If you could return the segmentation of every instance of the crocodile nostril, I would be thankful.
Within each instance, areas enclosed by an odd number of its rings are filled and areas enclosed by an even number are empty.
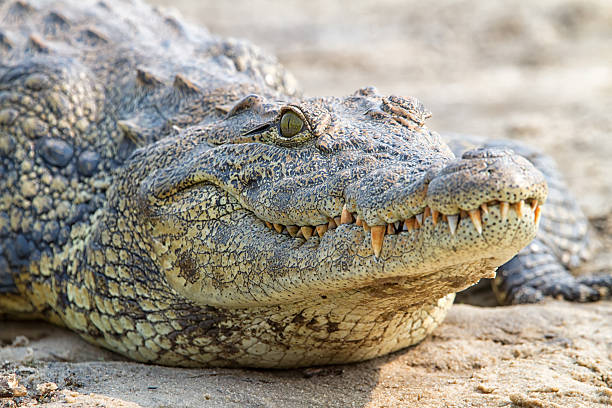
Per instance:
[[[495,158],[507,156],[511,156],[515,154],[511,149],[503,148],[481,148],[483,147],[472,150],[469,150],[463,153],[461,159],[476,159]]]
[[[460,159],[450,163],[438,171],[428,175],[429,182],[427,192],[426,204],[443,213],[454,214],[459,209],[469,210],[478,208],[481,203],[487,203],[497,201],[514,203],[533,198],[543,202],[547,194],[547,187],[543,175],[524,158],[515,154],[509,149],[490,149],[482,148],[466,152]]]

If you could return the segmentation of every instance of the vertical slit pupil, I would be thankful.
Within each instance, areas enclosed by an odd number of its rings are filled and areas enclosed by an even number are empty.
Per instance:
[[[295,113],[291,112],[286,112],[281,119],[281,126],[280,126],[283,137],[289,138],[295,135],[301,131],[303,126],[303,122]]]

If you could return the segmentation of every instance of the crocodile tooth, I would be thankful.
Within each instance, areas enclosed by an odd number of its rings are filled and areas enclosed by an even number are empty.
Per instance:
[[[395,234],[395,228],[394,223],[389,223],[386,228],[387,234]]]
[[[477,209],[468,212],[471,220],[474,226],[480,235],[481,233],[482,235],[482,227],[480,211]]]
[[[371,228],[367,223],[363,222],[362,225],[365,232],[369,232]]]
[[[324,224],[316,226],[316,231],[320,238],[321,237],[325,234],[324,233],[328,231],[328,226],[327,224]]]
[[[378,259],[381,252],[383,244],[386,228],[383,224],[383,226],[376,225],[371,227],[371,243],[374,254]]]
[[[459,219],[459,217],[456,213],[455,215],[447,215],[448,223],[451,234],[452,235],[454,235],[456,231]]]
[[[279,233],[282,233],[283,229],[283,225],[274,223],[273,226],[275,230]]]
[[[355,222],[357,226],[363,226],[363,221],[357,214]]]
[[[483,213],[488,214],[488,207],[486,203],[482,203],[480,207],[481,207]]]
[[[327,225],[328,229],[334,229],[338,226],[337,225],[333,219],[330,219]]]
[[[534,212],[534,222],[537,226],[538,225],[540,217],[541,211],[541,206],[538,205],[535,209]]]
[[[423,223],[423,213],[421,213],[416,215],[415,216],[415,221],[416,219],[415,228],[420,228],[420,224],[421,226]]]
[[[499,207],[500,205],[500,214],[503,221],[505,221],[507,218],[509,208],[509,204],[506,202],[500,202]]]
[[[266,226],[271,229],[273,229],[273,227],[272,223],[268,222],[269,221],[264,221]]]
[[[301,229],[300,229],[303,235],[307,240],[311,238],[313,233],[313,228],[309,226],[302,226]]]
[[[519,202],[515,203],[515,210],[517,214],[517,217],[522,217],[524,204],[524,200],[520,200]]]
[[[402,224],[401,221],[396,221],[394,224],[395,230],[397,231],[401,231],[401,229],[400,229]]]
[[[349,211],[347,210],[346,206],[344,206],[342,211],[340,219],[342,224],[351,223],[353,222],[353,217]]]
[[[292,225],[286,227],[289,234],[293,237],[295,237],[298,233],[300,229],[298,226]]]
[[[432,210],[432,219],[433,225],[436,225],[438,221],[439,213],[440,215],[439,211],[435,210]]]
[[[425,207],[423,215],[423,219],[427,219],[431,214],[431,210],[428,206],[426,207]]]
[[[342,224],[341,219],[341,217],[334,217],[333,219],[335,224],[337,225],[335,226],[340,226]]]
[[[532,212],[535,211],[535,210],[538,206],[538,200],[534,199],[531,202],[531,208]]]
[[[403,224],[403,230],[406,231],[410,231],[415,228],[414,227],[415,220],[414,217],[412,217],[410,218],[405,220]]]

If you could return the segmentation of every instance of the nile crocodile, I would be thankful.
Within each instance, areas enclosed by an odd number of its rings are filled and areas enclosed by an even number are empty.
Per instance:
[[[474,142],[462,137],[448,138],[456,153],[424,123],[431,114],[414,98],[379,95],[374,88],[364,88],[347,97],[302,98],[291,76],[272,58],[246,42],[217,37],[139,2],[27,2],[19,0],[0,3],[0,315],[15,318],[41,318],[69,328],[89,341],[140,361],[183,366],[289,367],[358,361],[388,353],[421,341],[442,320],[456,293],[501,269],[494,286],[502,303],[536,301],[545,296],[562,296],[571,300],[596,300],[611,286],[609,277],[574,280],[566,268],[580,261],[588,246],[586,223],[546,157],[525,147],[503,143],[465,149]]]

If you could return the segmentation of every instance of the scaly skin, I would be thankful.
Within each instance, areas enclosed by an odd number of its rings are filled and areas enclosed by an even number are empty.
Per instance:
[[[612,275],[607,273],[591,276],[573,276],[571,270],[578,267],[590,258],[598,247],[598,243],[590,230],[588,221],[565,184],[560,172],[552,159],[533,148],[515,141],[501,140],[486,140],[472,136],[447,134],[443,136],[457,156],[467,150],[480,146],[487,148],[509,148],[526,158],[544,174],[548,185],[549,194],[539,227],[537,237],[524,248],[510,261],[500,267],[492,284],[498,303],[506,304],[534,303],[552,297],[578,302],[589,302],[609,298],[612,293]]]
[[[3,28],[0,73],[0,289],[0,314],[43,318],[76,331],[87,340],[141,361],[184,366],[289,367],[358,361],[391,352],[421,341],[443,318],[456,292],[493,273],[535,237],[540,206],[548,195],[544,177],[529,161],[505,149],[474,149],[459,158],[424,124],[429,114],[416,99],[379,95],[369,87],[344,98],[302,98],[295,95],[291,79],[276,62],[245,43],[218,39],[138,3],[123,9],[111,2],[87,6],[15,3],[2,4]]]

